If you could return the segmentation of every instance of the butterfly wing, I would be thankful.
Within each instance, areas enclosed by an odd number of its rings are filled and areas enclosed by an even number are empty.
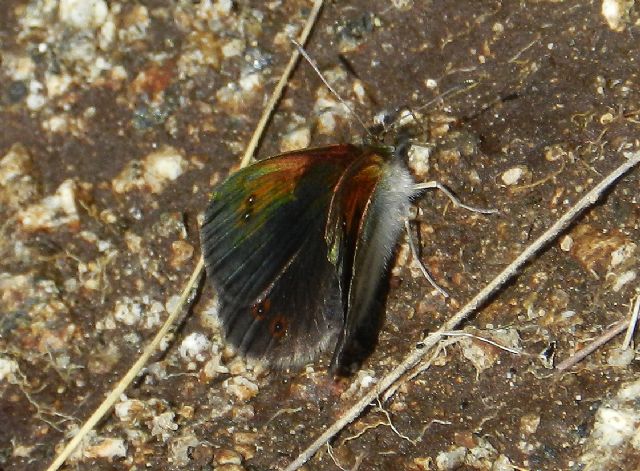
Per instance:
[[[201,243],[208,275],[217,291],[219,299],[219,316],[227,340],[248,356],[262,359],[283,367],[298,365],[308,361],[334,342],[344,323],[344,312],[336,269],[329,259],[325,231],[327,217],[333,189],[348,166],[361,153],[360,148],[347,144],[284,154],[258,162],[235,173],[215,189],[201,228]]]
[[[344,241],[341,245],[343,255],[339,264],[339,281],[343,287],[343,301],[346,307],[345,324],[339,336],[331,364],[333,371],[348,367],[349,353],[360,334],[365,332],[367,337],[377,329],[376,303],[378,290],[408,212],[410,201],[415,194],[413,179],[405,167],[386,149],[372,149],[359,163],[352,165],[350,179],[340,182],[331,205],[329,241]],[[360,181],[357,186],[352,183]]]

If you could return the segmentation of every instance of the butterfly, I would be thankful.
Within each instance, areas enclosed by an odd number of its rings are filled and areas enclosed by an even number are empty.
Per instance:
[[[338,371],[350,361],[347,354],[359,331],[370,323],[378,289],[408,214],[411,201],[420,191],[396,149],[389,146],[369,144],[339,144],[284,153],[255,163],[234,173],[214,189],[201,226],[201,243],[207,274],[217,292],[219,317],[226,339],[242,354],[282,368],[299,366],[313,360],[322,352],[332,349],[331,370]]]

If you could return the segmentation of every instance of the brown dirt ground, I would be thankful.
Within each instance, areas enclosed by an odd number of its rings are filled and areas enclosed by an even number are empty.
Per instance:
[[[425,332],[433,331],[590,188],[623,160],[622,151],[638,149],[640,91],[637,4],[615,32],[601,15],[601,1],[406,1],[327,1],[307,49],[365,120],[380,112],[419,107],[449,89],[461,88],[421,111],[431,151],[428,178],[444,182],[468,203],[500,209],[499,215],[483,216],[452,208],[442,195],[429,193],[417,203],[423,261],[453,297],[445,302],[418,273],[402,241],[390,278],[384,322],[375,351],[353,377],[335,381],[319,363],[300,372],[269,372],[245,363],[225,349],[211,314],[213,291],[206,285],[166,348],[66,469],[268,469],[288,463],[354,401],[358,393],[401,361]],[[287,25],[301,27],[309,8],[308,2],[235,2],[228,11],[223,3],[147,0],[134,3],[109,2],[107,10],[77,21],[58,10],[57,2],[5,0],[0,17],[0,156],[19,155],[20,170],[0,181],[0,361],[0,468],[16,470],[44,469],[66,437],[91,412],[156,331],[167,302],[182,289],[199,254],[197,218],[206,205],[210,187],[236,166],[268,95],[288,58]],[[603,468],[587,455],[598,442],[594,429],[598,409],[638,376],[637,360],[614,366],[618,337],[564,375],[554,375],[539,355],[552,347],[561,361],[626,315],[638,286],[640,223],[637,169],[539,256],[464,326],[468,332],[522,349],[520,356],[469,339],[448,346],[429,369],[406,383],[383,405],[398,432],[418,441],[407,440],[390,428],[385,414],[374,405],[332,441],[334,459],[348,470],[360,462],[360,469],[640,469],[640,451],[626,440]],[[357,140],[362,131],[338,115],[337,129],[322,128],[318,101],[327,94],[307,64],[300,64],[261,145],[259,156],[272,155],[308,131],[311,145]],[[68,179],[75,207],[55,208],[52,222],[26,220]],[[165,180],[146,171],[149,155],[166,146],[181,164],[178,178]],[[325,447],[306,465],[308,469],[337,469]],[[208,339],[198,354],[187,352],[185,339]],[[443,458],[459,456],[448,466]]]

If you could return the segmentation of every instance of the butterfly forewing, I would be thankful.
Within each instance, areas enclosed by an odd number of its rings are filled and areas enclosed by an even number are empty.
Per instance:
[[[344,324],[344,307],[337,271],[329,256],[326,235],[327,217],[333,191],[346,169],[361,156],[361,148],[349,145],[339,145],[284,154],[259,162],[235,173],[215,189],[212,199],[206,211],[201,233],[203,251],[208,275],[217,291],[219,300],[219,316],[227,339],[248,356],[262,358],[281,366],[297,365],[309,360],[334,341]]]
[[[365,148],[363,154],[347,168],[336,185],[331,201],[326,231],[326,237],[329,248],[330,257],[336,266],[342,293],[345,312],[348,302],[349,285],[351,281],[352,269],[361,221],[373,192],[382,174],[384,159],[370,148]]]
[[[359,192],[352,188],[351,182],[347,183],[348,189],[337,188],[336,194],[342,193],[345,197],[342,213],[352,219],[345,227],[351,228],[349,240],[352,245],[348,250],[348,259],[351,264],[349,271],[343,274],[343,279],[347,276],[345,302],[346,309],[345,324],[339,336],[331,364],[334,371],[348,365],[349,358],[344,357],[359,333],[366,332],[366,337],[377,329],[377,325],[367,325],[376,323],[375,308],[378,289],[387,269],[387,265],[395,247],[409,208],[410,200],[415,193],[412,178],[404,166],[384,149],[377,149],[368,159],[368,165],[362,165],[358,174],[352,177],[367,183],[368,192]],[[350,212],[349,208],[358,208]],[[358,199],[357,203],[351,200]]]

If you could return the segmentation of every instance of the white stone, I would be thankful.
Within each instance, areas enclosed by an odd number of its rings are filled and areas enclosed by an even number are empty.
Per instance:
[[[249,73],[251,74],[246,74],[241,77],[239,81],[239,85],[242,90],[246,92],[254,92],[260,88],[262,84],[262,79],[261,74],[257,73]]]
[[[47,72],[45,75],[45,82],[47,93],[48,98],[51,98],[59,96],[63,94],[67,91],[69,87],[72,82],[71,76],[66,74],[55,74]]]
[[[566,252],[570,251],[573,246],[574,241],[570,235],[567,235],[561,239],[560,246],[561,250],[565,251]]]
[[[603,0],[601,8],[601,13],[611,29],[615,31],[621,31],[625,29],[625,24],[628,20],[629,16],[629,11],[634,4],[634,0]]]
[[[507,185],[513,185],[517,184],[522,177],[524,173],[523,169],[519,167],[514,167],[504,172],[501,177],[502,181]]]
[[[34,60],[28,56],[17,56],[9,54],[3,55],[3,71],[8,74],[13,80],[17,81],[28,80],[32,78],[35,72],[36,66]]]
[[[337,123],[336,118],[334,113],[330,111],[321,113],[317,118],[316,127],[316,133],[324,135],[332,135],[336,128]]]
[[[53,229],[63,225],[74,225],[79,224],[79,218],[76,207],[75,200],[75,192],[76,188],[73,180],[68,179],[61,184],[53,195],[43,198],[41,202],[28,207],[18,215],[18,219],[25,229],[32,231],[46,229]]]
[[[28,109],[35,111],[40,109],[44,106],[46,102],[46,98],[43,93],[44,87],[42,83],[36,80],[31,80],[29,83],[29,94],[25,101]]]
[[[187,163],[181,154],[173,147],[168,146],[148,155],[145,160],[145,168],[148,180],[155,179],[160,183],[169,180],[173,181],[179,177],[186,169]]]
[[[223,382],[223,386],[227,392],[231,393],[238,399],[242,401],[246,401],[257,395],[259,390],[258,385],[241,376],[235,376],[228,379]]]
[[[165,412],[157,416],[152,419],[151,435],[156,436],[160,435],[165,442],[172,434],[172,432],[178,430],[178,425],[174,422],[175,414],[172,412]]]
[[[69,121],[65,115],[59,114],[58,115],[54,115],[49,118],[42,121],[42,125],[43,129],[49,132],[54,133],[63,133],[68,131],[69,127]]]
[[[626,367],[631,364],[635,357],[635,351],[631,348],[624,349],[618,348],[613,348],[609,353],[607,360],[607,364],[614,367]]]
[[[203,353],[211,347],[211,343],[205,335],[197,332],[193,332],[186,337],[182,342],[179,348],[179,352],[181,357],[186,360],[190,360],[194,359],[201,362],[205,358]]]
[[[637,426],[638,419],[638,415],[631,414],[626,410],[618,410],[607,407],[601,407],[598,411],[596,418],[596,424],[594,427],[594,434],[596,434],[601,442],[601,446],[607,446],[612,448],[621,446],[625,441],[634,434]]]
[[[104,0],[60,0],[58,14],[60,20],[68,25],[77,29],[94,29],[99,27],[103,24],[107,17],[108,11],[108,6]]]
[[[408,165],[418,178],[423,178],[428,174],[430,166],[430,158],[432,151],[432,146],[413,144],[408,151]]]
[[[83,455],[88,458],[106,458],[125,457],[127,453],[127,447],[123,439],[117,438],[105,438],[96,444],[88,446],[83,450]]]
[[[617,275],[613,275],[613,280],[612,289],[614,292],[618,292],[626,285],[631,282],[635,280],[637,276],[636,272],[633,270],[629,270]],[[607,277],[609,280],[609,273]]]
[[[437,88],[437,81],[434,79],[430,78],[425,81],[425,84],[428,89],[433,89]]]
[[[364,104],[367,97],[366,91],[363,84],[361,80],[355,80],[352,87],[353,91],[357,98],[358,98],[359,102]]]
[[[634,242],[626,243],[611,253],[611,257],[610,268],[616,267],[620,265],[631,257],[635,252],[637,246]]]
[[[142,316],[142,306],[127,296],[116,302],[114,313],[114,318],[120,322],[124,323],[126,325],[134,325],[138,323]]]
[[[456,447],[447,452],[441,452],[437,455],[436,460],[436,466],[438,470],[445,471],[458,469],[460,467],[464,464],[465,455],[467,454],[467,449],[463,447]]]
[[[245,48],[245,42],[239,39],[233,39],[225,43],[222,47],[222,53],[225,58],[240,56],[243,52]]]
[[[0,185],[6,185],[11,181],[23,175],[27,174],[29,168],[31,164],[31,159],[25,147],[19,143],[15,143],[9,150],[0,160]]]
[[[114,407],[114,411],[116,415],[121,421],[130,422],[134,420],[145,408],[144,404],[142,401],[135,399],[126,399],[125,395],[125,399],[118,403]]]
[[[0,357],[0,381],[4,381],[6,377],[10,383],[14,380],[14,374],[18,369],[18,365],[14,360]]]
[[[178,178],[188,167],[188,162],[181,154],[178,150],[170,146],[166,146],[147,155],[142,161],[132,161],[126,164],[122,171],[112,180],[112,187],[115,193],[125,193],[134,190],[148,189],[153,193],[160,193],[172,181]]]
[[[293,130],[282,137],[280,144],[280,150],[284,152],[302,149],[306,148],[309,146],[311,139],[311,130],[307,127],[300,127]]]

